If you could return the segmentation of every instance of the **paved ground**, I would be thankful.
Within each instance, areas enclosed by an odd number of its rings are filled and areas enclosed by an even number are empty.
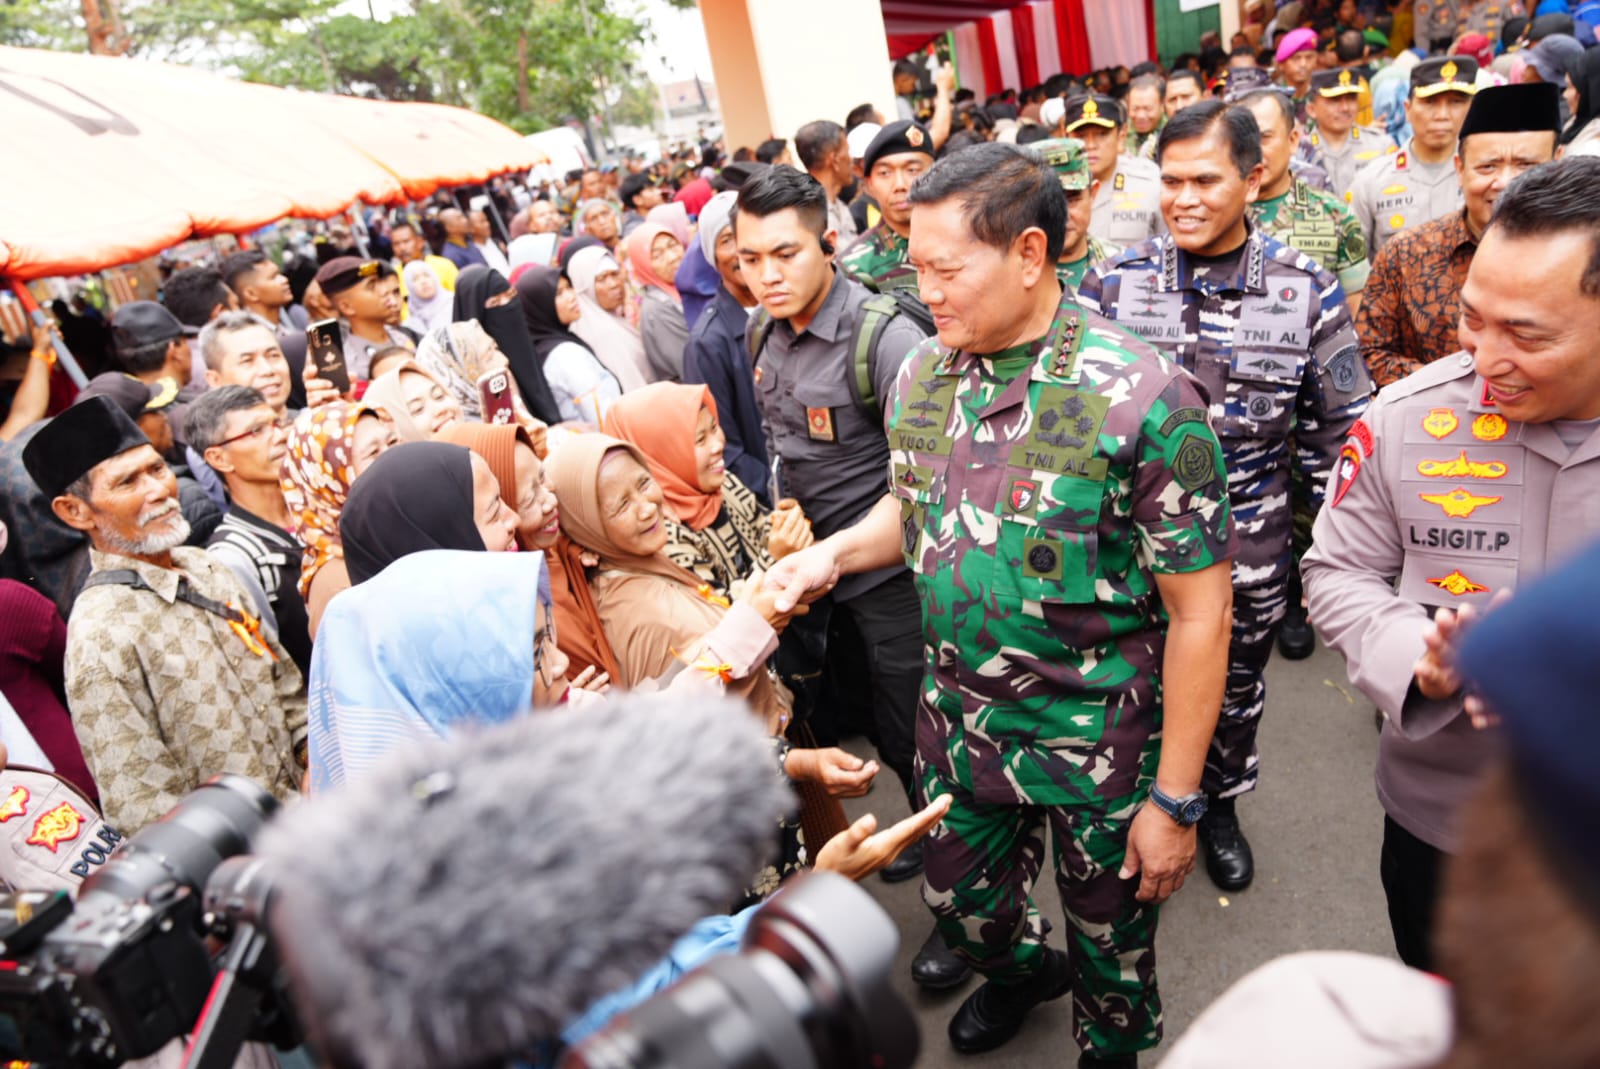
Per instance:
[[[1279,955],[1303,949],[1346,949],[1393,955],[1377,868],[1382,816],[1371,782],[1377,737],[1371,703],[1347,684],[1342,659],[1320,647],[1311,659],[1295,663],[1275,658],[1269,666],[1267,711],[1260,738],[1262,786],[1239,804],[1241,822],[1255,848],[1258,882],[1242,893],[1223,896],[1199,870],[1163,910],[1157,950],[1168,1038],[1176,1038],[1212,999],[1253,968]],[[1048,1004],[1033,1013],[1020,1035],[1003,1049],[973,1058],[957,1054],[947,1045],[946,1022],[973,985],[936,997],[926,996],[909,981],[909,961],[929,928],[916,881],[889,886],[874,878],[866,884],[905,932],[897,974],[922,1028],[921,1069],[1013,1069],[1076,1066],[1067,999]],[[1045,879],[1035,899],[1060,931],[1060,907],[1053,883]],[[852,816],[890,801],[887,783],[846,807]],[[1162,1050],[1140,1062],[1154,1068]]]

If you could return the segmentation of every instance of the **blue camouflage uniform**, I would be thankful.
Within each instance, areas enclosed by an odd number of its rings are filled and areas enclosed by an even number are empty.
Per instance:
[[[1240,543],[1233,570],[1235,601],[1227,686],[1221,716],[1207,761],[1202,787],[1214,797],[1230,797],[1253,789],[1256,778],[1255,732],[1264,706],[1263,670],[1286,605],[1295,482],[1314,511],[1322,505],[1327,478],[1349,429],[1364,410],[1373,389],[1338,279],[1305,255],[1251,228],[1236,261],[1200,262],[1176,248],[1170,235],[1145,241],[1090,269],[1080,287],[1080,300],[1143,338],[1197,376],[1208,396],[1211,421],[1221,441],[1228,470],[1229,494]]]

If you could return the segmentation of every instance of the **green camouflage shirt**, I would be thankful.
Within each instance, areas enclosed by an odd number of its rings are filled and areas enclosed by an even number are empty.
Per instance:
[[[1366,240],[1359,221],[1349,207],[1333,195],[1312,188],[1297,177],[1285,193],[1269,200],[1258,201],[1251,206],[1252,219],[1264,233],[1308,256],[1337,277],[1346,296],[1361,292],[1370,272]]]
[[[1088,239],[1088,244],[1084,257],[1071,261],[1057,261],[1056,273],[1063,288],[1074,295],[1078,286],[1090,266],[1108,259],[1121,251],[1122,247],[1108,242],[1103,242],[1091,235]]]
[[[917,288],[916,271],[908,262],[908,240],[891,229],[885,221],[881,221],[864,233],[843,252],[840,263],[845,272],[869,287],[881,292],[893,288]]]
[[[1167,620],[1155,586],[1155,574],[1196,571],[1231,557],[1235,546],[1221,450],[1195,379],[1141,341],[1064,296],[1049,334],[1030,344],[983,357],[944,348],[932,337],[909,355],[888,401],[892,490],[901,503],[904,553],[921,593],[927,666],[917,732],[919,757],[986,803],[1112,804],[1145,792],[1157,766],[1162,715],[1161,670]]]

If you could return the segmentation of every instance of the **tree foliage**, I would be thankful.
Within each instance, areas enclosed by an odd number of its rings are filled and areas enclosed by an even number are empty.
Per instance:
[[[118,20],[123,33],[118,49],[141,57],[207,66],[269,84],[398,100],[430,100],[470,107],[527,133],[576,119],[600,131],[604,118],[602,99],[611,101],[617,121],[633,124],[655,115],[654,89],[633,71],[640,49],[648,43],[648,26],[616,0],[414,0],[406,7],[385,3],[387,17],[374,17],[373,5],[330,0],[95,0],[100,11]],[[0,43],[75,51],[89,50],[84,0],[0,0]],[[694,0],[667,0],[686,9]]]

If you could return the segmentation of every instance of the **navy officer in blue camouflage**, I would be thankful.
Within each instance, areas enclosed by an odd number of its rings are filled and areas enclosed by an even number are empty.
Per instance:
[[[1234,810],[1237,797],[1255,788],[1257,773],[1256,730],[1265,705],[1264,668],[1286,609],[1294,511],[1319,509],[1342,442],[1369,402],[1372,386],[1338,279],[1314,261],[1252,227],[1247,212],[1264,174],[1258,125],[1249,109],[1206,100],[1174,115],[1159,137],[1157,154],[1162,176],[1161,208],[1169,233],[1132,246],[1086,273],[1079,299],[1142,337],[1197,376],[1209,396],[1211,422],[1221,441],[1228,470],[1229,496],[1241,546],[1233,564],[1234,618],[1224,705],[1207,759],[1202,786],[1211,801],[1199,831],[1208,872],[1221,889],[1240,890],[1254,879],[1253,857]]]

